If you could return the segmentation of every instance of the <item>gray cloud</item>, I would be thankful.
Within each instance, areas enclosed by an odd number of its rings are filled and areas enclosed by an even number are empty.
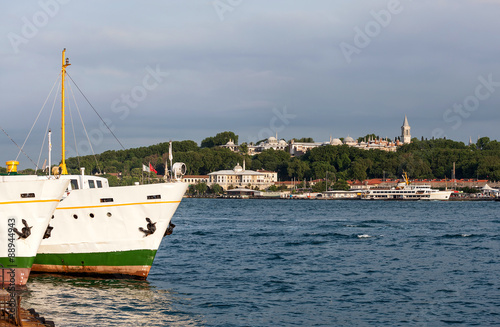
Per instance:
[[[297,116],[279,130],[279,136],[285,138],[310,136],[319,141],[350,135],[356,137],[371,133],[392,137],[398,135],[402,119],[407,113],[414,136],[431,137],[436,128],[442,129],[448,138],[463,141],[485,135],[499,140],[500,87],[454,129],[444,116],[448,110],[474,92],[480,76],[492,75],[494,81],[500,81],[499,57],[500,47],[495,41],[500,7],[496,1],[399,1],[400,12],[391,15],[389,23],[371,31],[370,43],[353,55],[349,64],[339,46],[343,42],[354,45],[357,29],[364,31],[376,23],[375,17],[397,1],[319,1],[296,3],[284,1],[242,1],[224,14],[222,22],[212,1],[168,2],[87,2],[44,0],[37,2],[5,4],[3,23],[0,29],[0,86],[4,116],[0,123],[18,142],[22,142],[59,73],[61,51],[65,46],[72,65],[67,69],[103,117],[109,121],[126,147],[144,146],[172,139],[191,139],[198,142],[225,129],[239,133],[241,141],[249,141],[270,126],[274,108],[285,108]],[[148,67],[169,73],[129,110],[124,120],[122,111],[112,110],[114,101],[138,91],[148,73]],[[50,99],[26,149],[30,156],[37,157],[52,103]],[[89,130],[102,130],[92,110],[81,99],[79,103]],[[102,140],[94,147],[97,152],[120,148],[111,135],[102,132]],[[5,136],[0,147],[8,160],[17,155],[17,150]],[[27,21],[35,24],[35,18],[42,19],[44,11],[48,19],[27,37],[23,33]],[[12,33],[25,38],[25,42],[12,46]],[[58,131],[59,114],[55,113],[51,127]],[[53,4],[49,12],[40,4]],[[55,150],[54,161],[59,152]]]

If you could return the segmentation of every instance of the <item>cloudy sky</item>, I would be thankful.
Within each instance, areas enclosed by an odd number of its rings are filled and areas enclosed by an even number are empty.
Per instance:
[[[324,0],[308,1],[214,0],[168,1],[96,1],[42,0],[37,1],[10,1],[3,4],[0,28],[0,85],[2,113],[0,125],[17,144],[22,145],[40,112],[39,118],[24,148],[30,159],[37,163],[48,125],[53,131],[54,161],[60,160],[60,105],[55,93],[49,94],[59,77],[63,47],[71,64],[67,71],[98,113],[103,117],[125,148],[145,146],[171,140],[193,140],[200,143],[203,138],[228,130],[238,133],[240,143],[256,141],[278,133],[278,138],[312,137],[317,141],[326,141],[330,137],[363,136],[369,133],[391,138],[398,136],[406,113],[415,138],[441,136],[464,142],[482,136],[500,140],[500,45],[498,41],[500,0]],[[81,114],[95,153],[121,148],[73,84],[76,103],[68,89],[70,111],[67,115],[68,156],[74,156],[77,146],[81,154],[89,154],[89,148],[80,120]],[[16,157],[19,151],[2,130],[0,148],[4,161]],[[19,158],[27,168],[34,166],[22,153]],[[45,141],[40,164],[47,158]],[[76,148],[71,125],[75,126]]]

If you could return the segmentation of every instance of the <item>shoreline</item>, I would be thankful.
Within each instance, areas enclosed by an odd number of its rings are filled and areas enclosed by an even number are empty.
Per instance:
[[[362,199],[357,197],[355,198],[344,198],[322,197],[270,197],[248,196],[184,196],[185,198],[204,199],[241,199],[256,200],[254,199],[263,200],[310,200],[333,201],[368,201],[372,202],[385,201],[401,201],[405,202],[428,201],[439,201],[464,202],[468,201],[477,202],[487,202],[496,201],[500,202],[500,198],[484,198],[466,197],[462,198],[454,197],[447,200],[433,200],[411,199]]]

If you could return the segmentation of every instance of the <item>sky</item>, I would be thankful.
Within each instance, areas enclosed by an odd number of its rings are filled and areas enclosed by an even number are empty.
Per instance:
[[[0,90],[1,94],[0,149],[5,161],[17,158],[25,168],[41,165],[48,156],[47,128],[52,130],[52,163],[60,161],[60,99],[58,83],[64,47],[71,64],[66,70],[75,83],[67,87],[66,139],[68,156],[151,145],[172,140],[193,140],[199,144],[205,138],[224,131],[232,131],[239,135],[239,142],[254,142],[277,134],[280,139],[311,137],[316,141],[328,141],[330,137],[358,137],[373,133],[382,137],[393,138],[400,135],[402,122],[407,114],[413,138],[443,137],[464,142],[486,136],[500,141],[500,44],[497,39],[500,28],[500,0],[360,0],[264,1],[260,0],[120,1],[35,0],[3,3],[0,28]],[[112,134],[98,117],[104,119]]]

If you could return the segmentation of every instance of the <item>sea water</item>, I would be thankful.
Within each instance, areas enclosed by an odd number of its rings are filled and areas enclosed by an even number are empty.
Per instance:
[[[55,321],[58,326],[500,326],[500,202],[428,202],[309,200],[270,200],[184,199],[173,218],[176,227],[173,234],[164,238],[147,281],[82,278],[66,278],[44,275],[31,276],[23,302],[25,308],[33,308],[47,319]]]

